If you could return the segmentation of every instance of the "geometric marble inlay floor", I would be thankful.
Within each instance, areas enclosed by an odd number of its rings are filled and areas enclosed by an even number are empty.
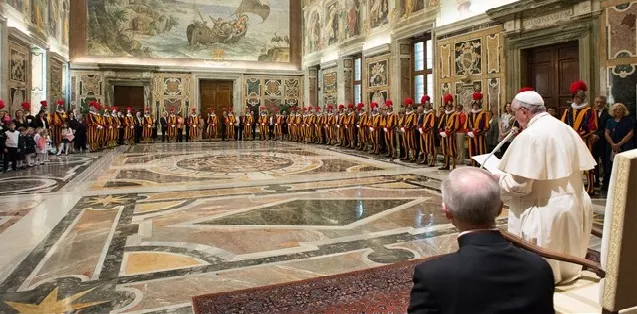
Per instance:
[[[344,150],[333,147],[276,142],[217,142],[139,145],[118,148],[108,152],[55,159],[45,168],[20,173],[21,177],[2,175],[0,181],[10,181],[0,193],[0,201],[5,205],[0,214],[0,313],[45,313],[76,310],[87,313],[167,313],[191,313],[191,297],[207,293],[229,291],[354,271],[410,259],[444,254],[457,249],[456,231],[442,214],[438,189],[445,172]],[[506,210],[497,222],[506,225]]]

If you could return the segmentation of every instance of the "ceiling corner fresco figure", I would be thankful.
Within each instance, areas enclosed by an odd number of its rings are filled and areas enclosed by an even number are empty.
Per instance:
[[[89,55],[107,57],[166,58],[176,58],[284,62],[290,62],[289,11],[289,0],[105,0],[89,0],[89,29],[88,33]]]

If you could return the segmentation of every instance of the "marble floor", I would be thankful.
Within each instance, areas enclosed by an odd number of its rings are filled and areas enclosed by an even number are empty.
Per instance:
[[[348,272],[415,258],[434,256],[457,250],[456,231],[440,212],[439,184],[447,172],[381,158],[372,158],[367,154],[333,147],[275,142],[151,144],[117,148],[103,153],[55,158],[46,166],[0,175],[0,204],[0,299],[0,313],[53,313],[71,311],[86,313],[191,313],[191,296],[228,291]],[[506,225],[506,210],[498,220],[499,225]],[[597,200],[597,211],[602,212],[604,201]],[[592,239],[591,247],[599,246],[599,239]]]

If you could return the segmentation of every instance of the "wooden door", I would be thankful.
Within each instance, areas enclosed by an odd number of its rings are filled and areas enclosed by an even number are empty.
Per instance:
[[[134,111],[144,111],[144,87],[140,86],[114,86],[114,101],[113,105],[118,107],[120,111],[125,112],[127,107],[132,107]]]
[[[572,100],[572,96],[569,89],[572,82],[579,80],[579,55],[578,42],[571,42],[539,47],[526,50],[525,53],[527,61],[527,80],[526,85],[535,89],[544,99],[546,107],[552,107],[558,109],[558,114],[561,116],[562,111],[567,108]]]
[[[214,108],[215,113],[221,117],[223,111],[233,107],[233,81],[217,80],[200,80],[199,84],[200,88],[200,105],[202,116],[204,116],[209,112],[209,108]]]

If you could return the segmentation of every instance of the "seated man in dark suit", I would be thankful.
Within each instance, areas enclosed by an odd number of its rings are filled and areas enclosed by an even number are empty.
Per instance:
[[[486,171],[477,168],[465,167],[454,170],[442,183],[442,205],[445,215],[460,232],[458,238],[459,251],[426,261],[415,268],[408,313],[448,313],[495,314],[499,313],[532,314],[554,313],[553,304],[554,282],[552,270],[547,262],[538,255],[515,247],[504,238],[496,227],[495,220],[503,208],[498,181]]]

